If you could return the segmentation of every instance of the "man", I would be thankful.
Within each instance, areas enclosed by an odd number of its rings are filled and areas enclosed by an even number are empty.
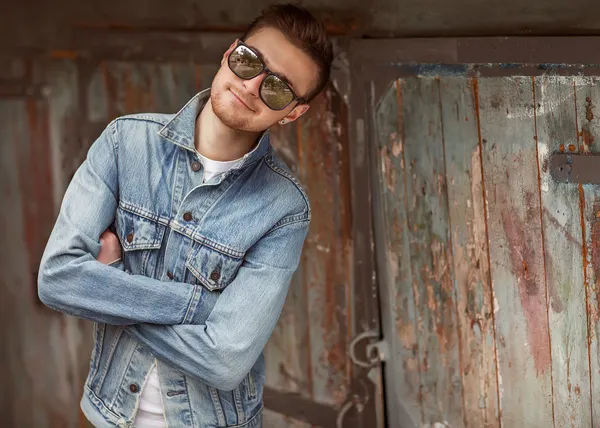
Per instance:
[[[122,117],[111,122],[92,146],[70,184],[42,260],[39,277],[39,298],[52,309],[95,321],[95,342],[81,406],[88,419],[97,427],[261,427],[262,392],[265,379],[263,349],[280,315],[292,275],[297,268],[310,220],[310,206],[305,192],[269,145],[269,126],[293,122],[308,110],[308,102],[323,89],[329,78],[332,50],[322,25],[304,9],[289,4],[267,8],[240,40],[236,40],[225,53],[210,90],[199,93],[175,115],[139,114]],[[105,230],[113,225],[118,239]]]

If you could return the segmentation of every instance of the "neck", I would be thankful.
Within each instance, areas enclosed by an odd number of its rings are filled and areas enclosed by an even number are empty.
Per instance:
[[[252,133],[233,129],[225,125],[215,114],[212,108],[210,96],[205,105],[202,109],[196,121],[194,142],[197,151],[202,155],[210,159],[217,161],[229,161],[238,159],[242,157],[252,149],[261,133]]]

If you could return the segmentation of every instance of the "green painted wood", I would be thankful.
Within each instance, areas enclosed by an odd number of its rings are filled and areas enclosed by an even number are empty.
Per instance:
[[[479,79],[479,104],[484,180],[487,207],[491,277],[493,286],[498,361],[501,422],[505,427],[545,427],[553,425],[551,365],[541,220],[540,201],[535,134],[532,78],[508,78]]]
[[[572,149],[578,151],[577,136],[576,98],[581,96],[581,88],[576,92],[576,83],[580,79],[568,77],[541,77],[535,79],[535,112],[539,159],[546,273],[546,280],[549,304],[548,309],[551,342],[553,393],[555,413],[555,427],[591,427],[590,391],[585,288],[582,258],[582,236],[578,186],[553,181],[547,168],[550,154]]]
[[[600,428],[600,186],[594,185],[582,185],[580,189],[580,202],[582,213],[582,227],[585,240],[582,259],[585,273],[587,308],[588,335],[591,399],[593,427]],[[579,144],[584,152],[600,155],[600,107],[600,78],[594,78],[578,79],[577,104],[577,116]]]
[[[463,412],[458,342],[452,271],[451,246],[448,219],[448,205],[444,158],[444,149],[439,99],[439,80],[412,78],[404,80],[401,97],[411,102],[402,104],[401,126],[404,130],[405,141],[403,162],[406,169],[407,222],[409,231],[409,243],[411,250],[412,283],[415,300],[419,341],[419,358],[423,423],[428,424],[448,422],[451,426],[461,426],[463,422]]]
[[[386,362],[388,368],[385,394],[388,405],[388,422],[390,426],[403,427],[412,427],[421,425],[421,407],[419,398],[420,388],[418,350],[418,338],[416,320],[416,309],[411,268],[411,250],[407,220],[406,173],[403,160],[404,142],[404,132],[398,113],[403,111],[402,89],[403,81],[392,82],[392,84],[380,103],[376,112],[377,140],[378,155],[377,160],[377,193],[380,197],[380,218],[375,220],[375,226],[381,228],[376,237],[384,251],[377,251],[378,263],[378,274],[381,295],[383,336],[390,339],[391,353]]]
[[[446,156],[446,169],[448,186],[449,212],[456,292],[458,326],[462,367],[461,377],[464,397],[465,427],[499,427],[498,391],[496,365],[495,337],[488,249],[481,154],[477,113],[476,82],[466,78],[443,78],[441,82],[441,105]]]

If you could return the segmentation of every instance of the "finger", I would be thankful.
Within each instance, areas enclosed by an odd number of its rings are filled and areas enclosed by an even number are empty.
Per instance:
[[[100,239],[107,239],[116,238],[116,235],[112,232],[107,229],[107,230],[102,233],[100,237]]]

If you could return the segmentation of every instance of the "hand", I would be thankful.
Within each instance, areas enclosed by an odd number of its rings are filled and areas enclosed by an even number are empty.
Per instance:
[[[101,247],[98,255],[97,260],[104,264],[111,264],[121,258],[122,252],[119,240],[117,236],[108,229],[104,231],[100,237],[100,241]]]

